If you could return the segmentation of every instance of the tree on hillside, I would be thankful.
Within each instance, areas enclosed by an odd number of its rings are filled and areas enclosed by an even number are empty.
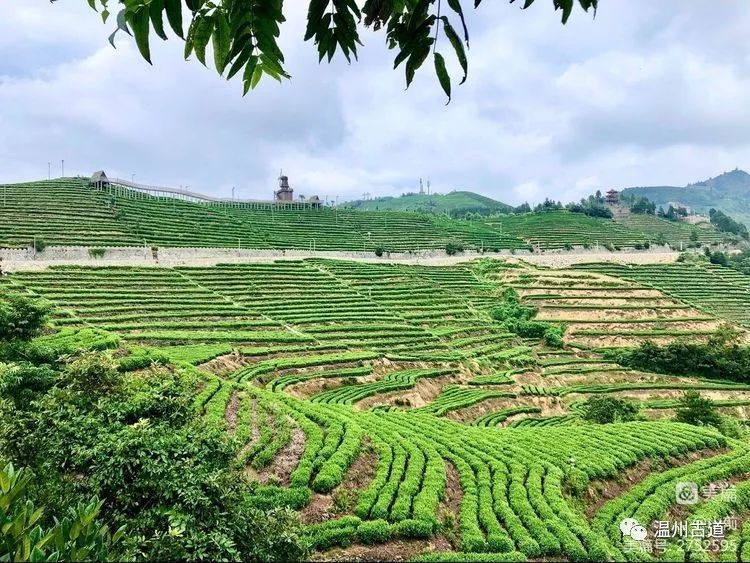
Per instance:
[[[711,224],[715,226],[720,232],[726,232],[738,235],[745,239],[749,238],[748,230],[745,225],[736,221],[724,213],[718,210],[712,208],[709,213]]]
[[[38,334],[44,325],[50,307],[48,303],[17,294],[0,295],[0,341],[7,340],[29,340]]]
[[[639,214],[655,214],[656,210],[656,205],[647,198],[645,197],[639,197],[633,201],[630,210],[632,213]]]
[[[284,68],[284,56],[277,43],[280,33],[280,26],[285,20],[282,0],[86,0],[93,9],[100,9],[105,24],[115,12],[116,28],[109,40],[114,46],[114,37],[120,31],[133,35],[141,55],[151,64],[150,37],[151,31],[163,40],[167,39],[165,20],[176,35],[185,40],[185,59],[193,54],[205,66],[207,45],[212,44],[213,61],[217,71],[229,79],[241,73],[245,93],[256,86],[264,74],[279,80],[290,77]],[[438,47],[452,50],[462,70],[461,84],[467,79],[469,34],[464,15],[465,0],[366,0],[362,8],[353,0],[307,0],[309,4],[305,40],[312,40],[317,48],[319,60],[331,60],[338,50],[349,61],[357,56],[357,45],[362,45],[359,33],[361,24],[376,31],[384,30],[388,47],[397,52],[393,67],[404,64],[407,88],[420,66],[431,56],[439,83],[450,100],[451,94],[451,81],[444,58]],[[598,0],[553,0],[554,10],[562,10],[562,23],[567,23],[576,2],[586,11],[597,8]],[[528,8],[535,0],[524,0],[523,9]],[[478,7],[482,0],[474,0],[474,8]]]
[[[686,392],[680,400],[675,419],[678,422],[682,422],[695,425],[720,427],[721,419],[714,405],[713,401],[702,397],[697,391],[692,390]]]
[[[587,421],[602,424],[620,422],[634,421],[638,413],[637,407],[631,402],[620,399],[616,397],[598,396],[593,396],[586,400],[582,407],[582,418]]]

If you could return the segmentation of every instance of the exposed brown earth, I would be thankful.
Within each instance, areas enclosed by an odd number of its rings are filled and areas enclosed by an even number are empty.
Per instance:
[[[437,536],[428,540],[401,540],[388,542],[380,545],[370,546],[357,545],[346,548],[340,548],[321,553],[314,554],[309,560],[318,561],[346,562],[350,561],[363,562],[394,562],[409,561],[424,553],[451,551],[451,544],[443,537]]]
[[[239,393],[236,389],[235,391],[233,391],[229,402],[225,411],[225,419],[229,432],[233,433],[235,429],[237,422],[237,414],[239,406]]]
[[[227,377],[239,369],[247,365],[247,361],[240,355],[235,353],[227,355],[220,356],[198,366],[198,369],[209,372],[221,377]]]

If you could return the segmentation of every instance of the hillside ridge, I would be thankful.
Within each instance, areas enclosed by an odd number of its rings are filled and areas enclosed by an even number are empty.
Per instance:
[[[0,248],[35,248],[40,252],[47,246],[112,247],[178,247],[361,252],[365,253],[416,252],[427,250],[473,250],[484,252],[527,250],[538,251],[579,247],[614,251],[627,248],[646,248],[653,244],[669,244],[678,250],[693,244],[723,243],[728,237],[707,224],[695,226],[644,215],[610,220],[562,210],[517,214],[503,214],[485,218],[474,215],[468,220],[426,213],[365,211],[322,206],[314,209],[267,205],[261,207],[235,202],[192,202],[170,197],[158,197],[120,187],[102,190],[89,187],[84,179],[65,179],[1,186],[0,211]]]
[[[696,212],[707,215],[711,208],[717,209],[744,223],[750,223],[750,174],[738,168],[709,179],[689,184],[685,186],[642,186],[625,188],[622,193],[646,197],[652,201],[658,206],[666,207],[671,203],[677,203],[687,207]]]

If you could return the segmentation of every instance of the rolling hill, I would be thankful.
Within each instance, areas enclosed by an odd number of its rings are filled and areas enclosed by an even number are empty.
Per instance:
[[[658,205],[666,207],[671,201],[684,205],[701,214],[708,214],[710,207],[723,211],[742,223],[750,224],[750,174],[742,170],[736,169],[710,179],[688,185],[684,187],[667,186],[633,187],[625,189],[624,193],[646,197]]]
[[[454,191],[447,194],[438,194],[428,195],[412,193],[403,195],[399,197],[385,197],[368,200],[359,200],[345,203],[344,206],[359,210],[378,211],[405,211],[438,214],[447,214],[453,217],[462,217],[468,212],[486,215],[496,213],[507,213],[512,211],[513,207],[509,205],[469,191]]]
[[[694,234],[705,244],[724,241],[727,237],[709,225],[692,226],[655,217],[627,216],[615,220],[595,218],[565,210],[522,214],[509,213],[490,218],[456,219],[430,213],[320,207],[315,209],[280,207],[261,208],[235,203],[208,202],[198,203],[167,197],[156,197],[122,187],[104,191],[91,188],[85,179],[68,178],[23,184],[0,185],[0,248],[28,248],[33,246],[132,247],[185,247],[370,252],[380,248],[387,252],[445,249],[449,241],[469,250],[487,251],[528,249],[543,250],[570,248],[574,246],[591,247],[631,248],[662,239],[678,248],[689,242]]]

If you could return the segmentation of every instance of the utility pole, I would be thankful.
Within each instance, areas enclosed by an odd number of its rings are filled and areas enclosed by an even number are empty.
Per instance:
[[[48,180],[51,180],[51,162],[48,161]]]
[[[235,196],[235,188],[233,185],[232,190],[232,199],[234,202]]]
[[[131,183],[134,183],[134,180],[135,174],[131,174]]]
[[[64,171],[64,159],[62,159],[61,162],[61,175],[64,179],[65,174]]]

